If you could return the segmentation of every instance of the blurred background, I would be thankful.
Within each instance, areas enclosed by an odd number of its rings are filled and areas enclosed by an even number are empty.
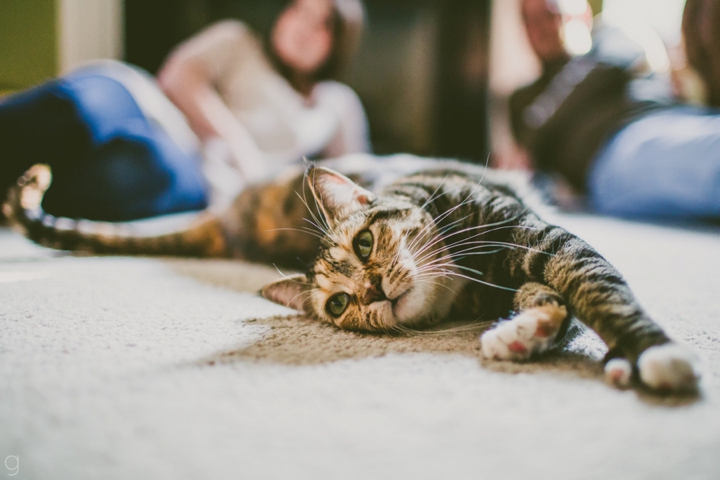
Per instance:
[[[369,118],[375,153],[409,152],[424,155],[455,157],[485,164],[490,151],[506,148],[511,141],[505,115],[505,100],[512,90],[532,80],[540,71],[522,30],[518,0],[366,0],[367,26],[360,54],[345,79],[360,95]],[[279,0],[0,0],[0,92],[24,89],[95,58],[119,58],[154,73],[174,45],[217,19],[232,17],[246,21],[262,35],[268,31],[283,2]],[[631,25],[636,34],[658,35],[671,52],[680,48],[680,25],[684,0],[591,0],[594,13],[603,12],[604,18]]]

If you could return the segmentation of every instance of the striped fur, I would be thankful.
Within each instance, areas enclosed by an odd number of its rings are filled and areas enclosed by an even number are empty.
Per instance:
[[[51,174],[48,167],[36,164],[10,189],[2,210],[12,226],[30,239],[41,245],[57,249],[103,254],[168,255],[203,257],[227,256],[227,249],[220,220],[208,212],[201,213],[170,231],[159,233],[156,225],[139,222],[115,223],[89,221],[54,217],[41,209],[42,198],[51,181]]]
[[[526,303],[521,295],[529,295],[520,288],[530,282],[543,286],[547,297],[569,306],[570,311],[598,333],[615,353],[634,360],[647,347],[669,341],[661,329],[647,317],[619,273],[601,256],[583,241],[561,228],[547,224],[531,211],[505,185],[494,185],[477,176],[462,172],[440,170],[407,177],[388,187],[379,195],[381,200],[344,218],[323,238],[317,258],[309,274],[309,283],[314,286],[333,285],[312,291],[311,302],[305,304],[316,317],[347,327],[369,330],[379,330],[440,321],[430,304],[422,308],[423,313],[399,322],[378,319],[374,308],[368,311],[358,308],[357,314],[332,321],[323,311],[327,294],[319,295],[318,291],[327,290],[330,294],[337,283],[350,281],[351,288],[374,276],[403,277],[413,274],[412,269],[393,268],[403,263],[396,255],[403,244],[416,265],[412,268],[424,267],[433,282],[440,282],[436,297],[429,296],[427,303],[434,304],[441,298],[457,297],[457,303],[453,303],[453,314],[475,319],[491,319],[505,316]],[[376,258],[363,265],[353,252],[352,241],[355,234],[369,228],[377,239]],[[450,309],[444,305],[439,313],[450,314]]]
[[[629,372],[635,372],[650,388],[676,390],[695,388],[699,377],[691,355],[682,352],[644,311],[617,270],[587,244],[564,229],[544,222],[520,197],[518,183],[501,173],[457,163],[393,157],[379,168],[376,160],[333,164],[355,180],[325,168],[311,168],[306,172],[293,171],[267,184],[248,187],[223,215],[199,214],[191,227],[163,235],[138,236],[133,224],[105,224],[53,218],[42,211],[40,202],[49,182],[47,171],[35,166],[10,192],[3,213],[33,241],[56,248],[107,253],[226,256],[304,268],[307,272],[266,286],[261,293],[267,298],[305,312],[314,318],[348,329],[381,332],[403,332],[458,318],[490,322],[509,317],[483,336],[483,354],[489,358],[523,360],[559,345],[575,317],[591,328],[609,345],[607,376],[615,384],[627,384]],[[359,238],[365,241],[360,251]]]
[[[585,242],[563,229],[547,223],[525,205],[508,184],[481,170],[434,169],[407,176],[380,190],[372,202],[343,209],[321,207],[333,193],[323,192],[315,197],[322,210],[331,212],[317,221],[322,238],[316,258],[304,276],[289,278],[264,288],[265,297],[304,311],[315,318],[344,328],[371,331],[405,331],[444,321],[450,317],[483,320],[511,317],[510,322],[497,326],[498,335],[513,334],[530,325],[538,342],[510,342],[502,359],[524,359],[553,347],[563,339],[574,316],[596,332],[609,346],[608,360],[620,358],[634,368],[645,352],[661,350],[660,381],[645,384],[658,389],[679,390],[695,388],[699,376],[690,353],[675,355],[668,346],[674,345],[664,331],[648,317],[617,270]],[[365,260],[358,252],[357,241],[368,231],[374,240],[371,254]],[[336,173],[315,168],[309,175],[311,184]],[[337,302],[347,305],[340,315],[333,311]],[[323,182],[331,186],[341,181],[334,178]]]

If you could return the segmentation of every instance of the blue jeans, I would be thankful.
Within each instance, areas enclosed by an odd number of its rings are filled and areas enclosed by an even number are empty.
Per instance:
[[[201,157],[179,148],[160,126],[147,119],[128,90],[116,80],[88,70],[55,80],[10,97],[0,103],[0,189],[3,193],[27,168],[37,163],[50,164],[53,174],[53,182],[43,201],[43,208],[53,215],[107,221],[124,221],[171,213],[204,209],[207,205],[207,188],[200,170]]]
[[[614,136],[597,157],[589,173],[588,186],[590,202],[597,212],[613,215],[631,217],[659,217],[720,218],[720,112],[687,106],[682,106],[652,113],[629,124]]]

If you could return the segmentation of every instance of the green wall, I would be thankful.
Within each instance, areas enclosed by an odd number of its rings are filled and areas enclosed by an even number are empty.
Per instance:
[[[0,90],[13,90],[29,87],[57,74],[58,70],[58,48],[57,5],[56,0],[0,0]]]

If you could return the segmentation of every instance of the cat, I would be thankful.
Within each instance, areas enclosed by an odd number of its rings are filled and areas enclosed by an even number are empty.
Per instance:
[[[195,217],[192,225],[164,235],[139,235],[137,224],[105,225],[54,218],[41,210],[40,202],[49,182],[47,170],[35,166],[10,191],[3,213],[33,241],[56,248],[86,250],[101,253],[164,254],[231,257],[305,267],[305,273],[284,278],[262,288],[262,296],[339,328],[375,332],[403,332],[439,324],[449,319],[500,320],[480,337],[482,356],[489,360],[527,361],[560,345],[575,318],[594,330],[609,347],[604,372],[609,383],[625,388],[635,380],[655,391],[695,391],[700,377],[696,355],[670,339],[662,329],[648,317],[617,270],[586,243],[564,229],[544,222],[524,201],[523,184],[505,173],[450,161],[432,161],[402,155],[384,160],[357,156],[281,176],[268,183],[247,188],[224,214],[203,213]]]

